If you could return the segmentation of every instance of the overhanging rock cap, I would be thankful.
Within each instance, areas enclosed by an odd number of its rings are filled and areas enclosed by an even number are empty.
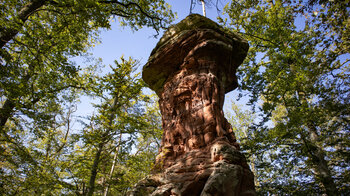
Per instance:
[[[209,49],[216,50],[216,46],[222,50],[226,51],[229,60],[224,64],[222,70],[226,69],[233,70],[227,72],[231,76],[225,78],[224,84],[226,93],[237,87],[237,80],[235,74],[237,68],[243,61],[247,54],[249,46],[246,40],[245,40],[236,34],[232,32],[227,31],[213,21],[207,18],[197,14],[191,14],[179,23],[168,28],[152,52],[147,63],[143,68],[142,78],[148,84],[150,88],[159,94],[162,90],[164,84],[168,78],[170,76],[179,70],[185,58],[191,50],[203,41],[214,43],[219,43]],[[201,31],[206,32],[206,36],[199,37],[195,34]],[[221,47],[224,43],[225,47]]]

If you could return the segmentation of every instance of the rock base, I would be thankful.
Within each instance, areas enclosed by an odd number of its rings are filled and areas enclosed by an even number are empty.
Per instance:
[[[244,156],[235,147],[224,141],[216,141],[206,149],[195,150],[188,152],[180,157],[178,157],[175,164],[167,168],[140,181],[132,190],[128,192],[128,196],[144,196],[148,195],[155,196],[240,196],[245,196],[256,195],[253,182],[254,182],[254,177],[247,164]]]

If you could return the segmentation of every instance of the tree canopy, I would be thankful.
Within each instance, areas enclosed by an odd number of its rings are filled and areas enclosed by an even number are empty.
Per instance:
[[[348,1],[292,1],[288,0],[283,1],[248,0],[250,1],[234,1],[226,6],[225,11],[230,18],[222,21],[226,23],[228,28],[238,31],[249,41],[250,47],[248,57],[238,72],[241,83],[240,89],[250,93],[250,103],[255,107],[256,111],[261,111],[263,120],[252,125],[248,141],[245,144],[252,154],[257,155],[256,164],[256,176],[260,182],[258,189],[260,193],[288,194],[296,195],[319,194],[336,195],[349,193],[349,127],[350,113],[349,40],[350,10]]]
[[[145,26],[152,26],[157,32],[175,17],[163,1],[143,1],[139,2],[127,1],[94,1],[88,0],[76,1],[72,0],[60,1],[32,0],[34,1],[3,1],[1,7],[2,14],[0,20],[1,70],[1,95],[4,100],[0,115],[0,129],[2,130],[8,119],[18,112],[28,114],[39,101],[44,102],[55,97],[63,90],[70,88],[84,88],[88,74],[78,74],[81,68],[69,60],[70,57],[86,54],[86,50],[97,41],[99,28],[110,28],[110,17],[119,17],[122,25],[129,25],[135,29]]]
[[[107,175],[112,164],[111,160],[115,160],[113,164],[117,164],[117,160],[129,161],[131,157],[137,161],[140,154],[152,159],[146,152],[147,148],[140,150],[139,154],[133,157],[129,152],[136,138],[145,138],[136,133],[144,123],[132,124],[132,120],[145,114],[139,99],[143,84],[132,71],[136,63],[131,60],[124,60],[112,67],[112,73],[102,76],[97,73],[100,62],[92,60],[83,66],[73,61],[73,56],[89,57],[88,50],[98,42],[100,29],[110,29],[112,19],[117,18],[121,25],[128,26],[135,30],[142,28],[143,26],[152,27],[157,33],[174,19],[174,14],[163,0],[157,1],[144,0],[140,1],[120,0],[122,1],[68,0],[59,1],[51,0],[27,0],[23,1],[3,0],[0,5],[0,79],[0,134],[0,192],[9,195],[25,195],[90,194],[100,191],[108,192],[107,185],[115,183],[115,172]],[[98,114],[92,117],[85,117],[90,122],[82,121],[83,124],[93,125],[97,128],[87,126],[82,130],[73,129],[73,124],[78,119],[74,114],[81,95],[86,95],[103,99],[101,105],[97,106]],[[123,133],[131,135],[130,142],[126,144],[123,137],[117,145],[110,140]],[[118,107],[109,103],[116,92],[122,97],[115,102]],[[102,173],[100,160],[108,160]],[[105,182],[96,186],[95,181],[105,178]],[[128,119],[121,118],[128,113]],[[119,155],[113,159],[114,153]],[[119,128],[113,126],[118,123]],[[112,155],[112,159],[106,158]],[[110,191],[116,191],[114,187]]]
[[[136,69],[139,64],[135,59],[122,57],[107,68],[87,52],[100,40],[100,30],[111,28],[112,20],[118,21],[120,26],[128,26],[135,30],[145,27],[152,27],[157,34],[174,20],[175,15],[165,0],[45,0],[2,0],[0,5],[0,193],[11,195],[124,195],[138,181],[150,173],[162,133],[160,116],[155,96],[144,94],[145,85]],[[350,1],[306,0],[233,0],[226,5],[222,17],[218,19],[227,30],[236,32],[249,41],[250,49],[247,58],[238,70],[240,96],[249,95],[250,110],[233,103],[226,114],[245,153],[256,178],[255,183],[259,195],[350,195],[350,130],[350,68],[349,64],[350,36]],[[95,100],[93,113],[76,116],[77,106],[84,95]],[[72,59],[77,56],[86,58],[86,64],[79,64]],[[219,1],[197,1],[192,2],[217,5]]]

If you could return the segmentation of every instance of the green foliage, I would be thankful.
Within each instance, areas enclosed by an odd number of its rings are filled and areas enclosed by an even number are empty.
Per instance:
[[[162,1],[142,1],[137,3],[126,1],[119,2],[113,1],[70,1],[34,1],[3,1],[1,7],[3,13],[0,18],[1,39],[3,46],[0,50],[1,60],[0,77],[1,75],[0,94],[2,100],[0,118],[0,130],[6,133],[4,126],[9,119],[17,115],[32,119],[39,118],[45,121],[50,118],[47,114],[55,111],[45,111],[48,109],[58,111],[60,103],[69,98],[68,94],[75,94],[75,91],[84,90],[88,92],[91,85],[94,85],[90,68],[83,69],[68,58],[86,54],[87,49],[97,42],[98,28],[109,28],[111,16],[120,17],[123,22],[127,22],[134,28],[139,28],[144,25],[151,26],[157,30],[172,19],[173,15]],[[29,10],[27,15],[23,16],[24,10]]]
[[[127,25],[136,30],[144,26],[152,27],[158,31],[173,20],[174,15],[167,4],[163,0],[157,1],[144,0],[136,1],[115,1],[69,0],[58,1],[36,0],[15,1],[11,0],[1,0],[0,8],[0,113],[0,192],[9,195],[36,195],[85,194],[89,185],[89,179],[94,167],[98,179],[102,179],[100,173],[106,180],[115,152],[116,142],[112,142],[121,131],[131,137],[122,141],[120,146],[124,148],[123,152],[129,152],[139,136],[135,131],[146,127],[145,123],[138,123],[139,118],[144,118],[143,106],[138,102],[146,97],[140,94],[143,85],[136,75],[131,74],[133,68],[125,66],[136,63],[130,60],[116,63],[117,67],[112,67],[112,73],[105,76],[97,76],[96,72],[99,62],[86,62],[92,65],[81,66],[72,61],[72,57],[83,56],[89,57],[87,51],[97,43],[100,29],[109,29],[113,17],[118,19],[121,25]],[[81,95],[85,94],[101,98],[101,102],[97,106],[97,114],[84,121],[87,126],[84,130],[78,130],[73,124],[78,120],[74,114]],[[107,161],[104,169],[99,165],[100,161]],[[93,161],[97,157],[99,161],[94,165]],[[95,156],[100,149],[100,157]],[[120,100],[112,100],[116,96]]]
[[[345,1],[266,1],[253,0],[249,1],[234,1],[225,7],[225,12],[230,16],[229,28],[237,30],[248,40],[251,47],[247,58],[238,73],[241,83],[240,89],[251,92],[250,103],[256,107],[259,100],[263,103],[259,109],[263,112],[262,121],[251,126],[250,142],[245,143],[256,157],[257,178],[259,182],[258,191],[262,194],[284,194],[291,195],[321,194],[336,195],[338,191],[345,194],[350,191],[349,182],[349,119],[350,115],[349,90],[349,39],[349,18],[350,14],[349,3]]]
[[[249,129],[250,125],[252,125],[256,119],[256,115],[252,112],[248,110],[244,110],[243,111],[242,106],[235,104],[232,100],[230,109],[225,111],[225,115],[231,125],[236,137],[239,144],[243,152],[248,159],[247,160],[251,170],[254,174],[254,176],[258,176],[256,169],[255,163],[258,161],[256,161],[256,157],[257,156],[252,153],[252,144],[251,138],[255,138],[257,133]],[[259,187],[259,182],[255,178],[255,185]],[[253,145],[257,145],[258,144],[253,144]]]
[[[154,27],[157,31],[172,20],[174,16],[167,5],[162,1],[139,1],[135,2],[125,1],[94,1],[90,0],[42,1],[37,0],[29,1],[13,1],[7,0],[2,2],[1,9],[2,13],[7,13],[0,16],[1,42],[1,69],[0,74],[1,78],[0,93],[3,100],[0,116],[0,129],[4,131],[3,127],[9,118],[16,114],[21,113],[32,119],[38,109],[50,106],[52,102],[59,102],[63,100],[60,94],[64,90],[78,89],[89,90],[91,74],[87,72],[68,59],[72,57],[86,55],[86,51],[98,41],[98,28],[110,28],[110,17],[119,17],[122,24],[129,24],[132,28],[137,29],[143,26]]]
[[[122,58],[120,63],[116,61],[116,67],[111,67],[112,71],[101,77],[95,76],[95,85],[90,94],[101,102],[95,105],[96,113],[82,121],[84,130],[73,129],[72,125],[76,108],[74,102],[67,102],[65,108],[56,113],[51,113],[55,119],[49,119],[45,122],[34,121],[22,126],[22,130],[18,130],[19,125],[24,123],[22,119],[17,120],[18,125],[10,126],[7,140],[1,142],[1,192],[11,195],[19,194],[24,195],[57,195],[61,194],[70,195],[82,195],[107,192],[112,195],[122,195],[139,180],[150,173],[159,145],[161,133],[160,115],[153,97],[143,95],[142,90],[144,85],[138,74],[134,73],[136,61],[131,59],[127,60]],[[30,134],[24,137],[24,133]]]
[[[149,174],[151,168],[158,148],[156,144],[160,140],[159,115],[154,108],[145,112],[145,108],[150,100],[149,97],[142,94],[142,89],[144,85],[138,74],[134,73],[136,61],[131,59],[127,60],[122,58],[120,63],[116,61],[116,67],[111,67],[112,71],[96,81],[100,81],[94,90],[94,97],[99,99],[100,103],[95,105],[97,113],[87,119],[84,130],[79,134],[75,134],[76,142],[76,150],[72,153],[76,154],[70,160],[72,165],[70,168],[72,177],[77,181],[75,186],[80,187],[77,191],[83,194],[103,193],[107,192],[113,195],[120,195],[125,194],[128,189],[139,180]],[[136,150],[136,154],[132,152]]]

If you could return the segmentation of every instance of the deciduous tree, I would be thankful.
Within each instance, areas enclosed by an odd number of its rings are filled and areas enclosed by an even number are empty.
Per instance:
[[[82,67],[73,61],[71,57],[88,56],[87,50],[97,43],[100,28],[109,29],[112,18],[117,18],[121,25],[126,25],[136,30],[144,26],[153,27],[157,32],[171,21],[174,16],[167,4],[163,0],[157,1],[133,1],[123,0],[119,1],[71,0],[26,0],[22,1],[2,0],[0,4],[0,121],[0,192],[10,195],[24,195],[61,194],[75,190],[78,195],[79,190],[86,190],[87,185],[79,182],[80,178],[74,177],[71,162],[75,154],[81,158],[81,163],[75,163],[82,165],[87,158],[82,156],[86,150],[75,144],[81,140],[72,138],[72,127],[69,123],[74,122],[72,113],[78,100],[82,93],[91,93],[96,87],[98,77],[95,73],[94,65]],[[87,167],[81,173],[88,172]],[[93,61],[86,64],[95,64]],[[73,157],[68,157],[71,152]]]
[[[239,76],[242,83],[241,89],[251,91],[251,103],[263,102],[261,109],[264,114],[264,120],[258,125],[252,127],[256,132],[256,139],[252,144],[256,154],[261,155],[260,160],[265,160],[265,176],[272,176],[274,172],[289,171],[291,176],[268,178],[273,181],[262,181],[260,190],[278,194],[287,194],[325,193],[329,195],[337,195],[341,192],[345,194],[349,192],[349,120],[350,114],[349,45],[349,35],[350,15],[349,2],[343,1],[281,1],[248,0],[250,1],[234,1],[226,6],[226,12],[229,16],[229,27],[238,31],[249,41],[250,49],[247,59],[239,71]],[[270,118],[274,119],[273,126],[265,126]],[[292,186],[286,189],[286,183]]]
[[[37,106],[44,105],[47,101],[56,99],[62,90],[74,88],[81,89],[87,88],[89,74],[81,74],[81,68],[69,59],[76,56],[82,56],[86,54],[86,50],[97,42],[99,28],[110,28],[110,17],[119,17],[122,25],[128,25],[135,29],[145,26],[153,27],[157,31],[170,22],[174,15],[163,1],[112,1],[76,0],[55,1],[43,0],[19,1],[5,0],[1,2],[0,31],[0,63],[1,69],[0,73],[1,81],[0,91],[3,102],[0,111],[0,131],[5,132],[4,127],[6,123],[13,115],[26,114],[28,118],[33,118],[27,114]]]

